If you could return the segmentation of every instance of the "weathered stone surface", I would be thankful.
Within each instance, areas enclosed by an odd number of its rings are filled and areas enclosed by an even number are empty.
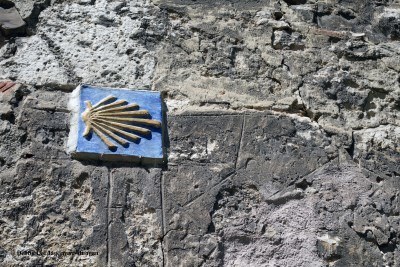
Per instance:
[[[65,150],[65,143],[67,139],[68,132],[69,116],[66,106],[67,99],[66,94],[51,92],[38,92],[36,91],[24,99],[20,112],[16,118],[16,122],[18,129],[25,131],[24,141],[23,145],[19,151],[22,157],[33,157],[37,159],[70,159]]]
[[[106,168],[85,166],[77,162],[53,161],[52,163],[29,159],[19,162],[12,174],[7,172],[2,172],[1,177],[2,190],[1,199],[1,236],[10,236],[9,242],[1,243],[1,248],[5,253],[5,257],[1,262],[6,266],[19,265],[30,266],[34,265],[71,264],[86,264],[104,266],[107,258],[107,215],[104,211],[107,206],[107,196],[108,172]],[[60,255],[55,254],[66,252],[75,252],[76,250],[97,252],[94,256]],[[24,255],[24,253],[40,253],[43,255]]]
[[[243,123],[243,116],[237,115],[218,116],[214,115],[203,116],[173,116],[169,117],[168,133],[169,161],[170,165],[190,164],[194,162],[201,163],[218,163],[230,165],[234,165],[235,159],[239,149],[238,144],[241,138]]]
[[[220,265],[234,266],[246,264],[261,265],[273,262],[278,265],[307,266],[321,262],[314,251],[316,235],[308,234],[310,239],[304,247],[311,249],[308,253],[298,251],[294,243],[307,240],[305,236],[296,241],[290,241],[288,234],[285,252],[292,250],[293,258],[285,260],[273,257],[274,251],[270,246],[268,239],[261,236],[266,226],[258,225],[261,214],[271,214],[270,207],[295,200],[304,199],[305,192],[299,188],[284,192],[296,182],[300,184],[305,176],[327,163],[335,154],[329,155],[329,141],[316,126],[309,122],[286,116],[271,115],[261,113],[240,116],[244,121],[242,132],[237,140],[239,152],[230,154],[231,163],[201,162],[192,161],[190,165],[185,162],[164,172],[163,181],[164,195],[166,262],[167,266]],[[299,212],[291,219],[297,221],[302,217],[317,216],[312,213],[313,203],[308,203],[308,208],[300,209],[302,203],[284,210],[278,209],[274,211],[276,215],[269,223],[274,224],[279,216],[285,217],[295,210]],[[223,122],[237,116],[223,115],[220,118],[220,129],[209,127],[210,119],[204,121],[201,116],[190,117],[192,124],[199,128],[207,129],[209,138],[225,129]],[[226,146],[216,146],[214,153],[217,155],[228,150],[230,141],[225,141]],[[287,227],[280,225],[281,231],[288,227],[293,233],[302,229],[301,225],[294,225]],[[170,155],[174,154],[178,146],[171,146]],[[194,135],[186,135],[187,140],[196,140]],[[171,131],[178,128],[172,123]],[[304,258],[298,256],[300,252]],[[263,206],[260,210],[257,205]]]
[[[110,191],[109,214],[109,229],[108,241],[109,250],[108,259],[111,266],[163,266],[163,255],[161,239],[163,234],[162,221],[161,192],[161,171],[157,169],[146,170],[137,168],[118,168],[112,170],[109,191]]]
[[[301,121],[295,117],[267,115],[256,115],[251,115],[245,116],[242,136],[237,167],[238,175],[237,180],[241,183],[247,180],[252,184],[260,188],[265,197],[271,196],[294,183],[306,175],[312,172],[329,161],[337,156],[337,152],[331,145],[331,141],[324,134],[315,123],[312,123],[308,120]]]
[[[354,159],[363,167],[370,171],[375,172],[380,175],[394,178],[398,177],[400,173],[400,146],[399,148],[400,140],[400,127],[389,125],[383,125],[372,129],[365,129],[354,132],[355,145],[354,146]]]

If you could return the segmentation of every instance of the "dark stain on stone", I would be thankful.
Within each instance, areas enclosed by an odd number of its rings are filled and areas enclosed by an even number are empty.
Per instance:
[[[289,5],[297,5],[306,4],[307,2],[307,0],[283,0]]]

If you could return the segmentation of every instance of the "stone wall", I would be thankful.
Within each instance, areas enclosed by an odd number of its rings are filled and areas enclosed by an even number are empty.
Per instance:
[[[119,0],[0,0],[0,80],[13,80],[21,84],[0,95],[0,266],[351,266],[400,266],[400,15],[400,2],[393,0],[279,0]],[[65,151],[68,136],[70,115],[67,106],[70,93],[80,82],[100,86],[155,90],[163,93],[168,124],[165,142],[169,161],[162,167],[92,161],[73,160]],[[1,14],[12,7],[13,27]],[[25,21],[25,25],[21,26],[18,16]]]

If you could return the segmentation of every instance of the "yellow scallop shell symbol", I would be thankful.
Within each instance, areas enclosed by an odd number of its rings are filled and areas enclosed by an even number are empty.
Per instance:
[[[161,127],[161,122],[147,118],[145,118],[151,116],[147,110],[139,110],[139,106],[136,104],[130,104],[125,100],[119,100],[111,95],[99,101],[96,105],[92,105],[90,101],[84,101],[87,107],[82,114],[82,118],[85,123],[86,127],[83,134],[84,138],[88,136],[92,130],[96,133],[103,142],[107,145],[110,150],[118,148],[112,141],[113,140],[124,146],[128,145],[130,140],[138,141],[142,138],[138,134],[146,136],[151,135],[151,130],[141,127],[144,125],[159,128]]]

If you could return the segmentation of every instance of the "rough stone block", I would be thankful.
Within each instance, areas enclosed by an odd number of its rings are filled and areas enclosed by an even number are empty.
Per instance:
[[[271,115],[267,113],[259,113],[254,115],[218,116],[219,128],[213,128],[214,121],[212,116],[184,116],[185,125],[196,125],[195,129],[181,126],[182,122],[175,120],[170,121],[171,150],[173,154],[180,142],[172,134],[172,128],[175,136],[184,133],[181,140],[188,144],[201,143],[196,130],[202,128],[211,130],[207,138],[219,137],[230,138],[224,140],[224,146],[216,146],[215,154],[217,158],[205,158],[201,161],[187,157],[176,161],[170,160],[168,170],[163,172],[163,197],[165,220],[165,244],[166,266],[195,266],[199,265],[216,266],[223,263],[234,266],[243,263],[261,266],[267,263],[265,255],[274,256],[274,247],[284,239],[286,243],[284,250],[294,254],[299,249],[294,244],[302,241],[308,249],[313,250],[317,237],[302,232],[301,224],[295,222],[303,216],[315,216],[311,209],[312,203],[301,204],[301,200],[304,196],[302,189],[293,188],[280,193],[278,191],[290,186],[329,161],[328,153],[324,150],[330,143],[316,125],[307,120],[301,120],[297,117]],[[302,257],[283,260],[275,259],[278,263],[306,266],[320,262],[316,253],[303,251]],[[293,234],[301,232],[301,236],[295,238],[279,237],[286,230]],[[291,217],[295,221],[288,226],[279,223],[279,218]],[[231,136],[228,127],[242,134]],[[249,253],[258,254],[256,258],[248,258]],[[261,215],[273,213],[273,219]],[[316,225],[312,224],[312,230],[316,230]],[[296,203],[285,205],[292,200]],[[236,165],[236,154],[238,158]]]
[[[165,266],[197,266],[204,264],[206,257],[210,257],[216,250],[218,243],[216,239],[210,236],[211,218],[210,213],[213,209],[216,197],[220,188],[229,182],[229,176],[225,176],[221,166],[216,166],[213,164],[208,164],[204,166],[187,166],[173,167],[163,173],[163,180],[164,196],[163,194],[165,229],[164,246]]]
[[[109,230],[109,258],[110,266],[162,266],[163,262],[162,247],[161,241],[162,235],[161,183],[161,169],[151,169],[147,171],[140,168],[115,168],[111,173],[110,187]]]
[[[203,116],[171,116],[168,123],[169,145],[169,152],[168,158],[169,164],[180,164],[193,162],[200,163],[234,163],[238,152],[238,147],[237,145],[240,141],[243,117],[239,115],[216,116],[218,115]]]
[[[22,266],[45,265],[80,265],[105,266],[107,254],[107,212],[107,202],[108,170],[103,167],[84,166],[78,162],[46,162],[29,160],[18,164],[16,171],[17,180],[13,181],[12,176],[5,174],[1,177],[1,184],[13,188],[0,196],[2,226],[0,230],[0,234],[13,233],[13,242],[3,243],[1,245],[3,252],[6,256],[2,263],[5,267],[17,264]],[[18,193],[25,189],[25,193]],[[35,253],[32,256],[26,253]],[[81,255],[76,252],[83,252]],[[89,256],[88,252],[93,252]],[[61,253],[71,253],[63,255]]]
[[[64,107],[66,100],[65,94],[57,92],[58,93],[45,92],[41,93],[36,92],[24,99],[23,108],[16,118],[16,124],[19,130],[25,132],[25,137],[21,141],[23,145],[19,152],[25,157],[32,157],[43,160],[50,159],[65,159],[70,158],[65,151],[65,144],[68,132],[68,123],[69,115],[66,108]]]
[[[264,114],[266,115],[250,115],[245,117],[242,142],[240,147],[238,163],[238,181],[245,180],[263,188],[263,193],[267,195],[272,194],[293,183],[299,179],[312,172],[329,161],[329,158],[335,157],[335,153],[330,156],[324,148],[329,147],[330,143],[318,126],[306,120],[302,121],[290,116],[277,116]]]

